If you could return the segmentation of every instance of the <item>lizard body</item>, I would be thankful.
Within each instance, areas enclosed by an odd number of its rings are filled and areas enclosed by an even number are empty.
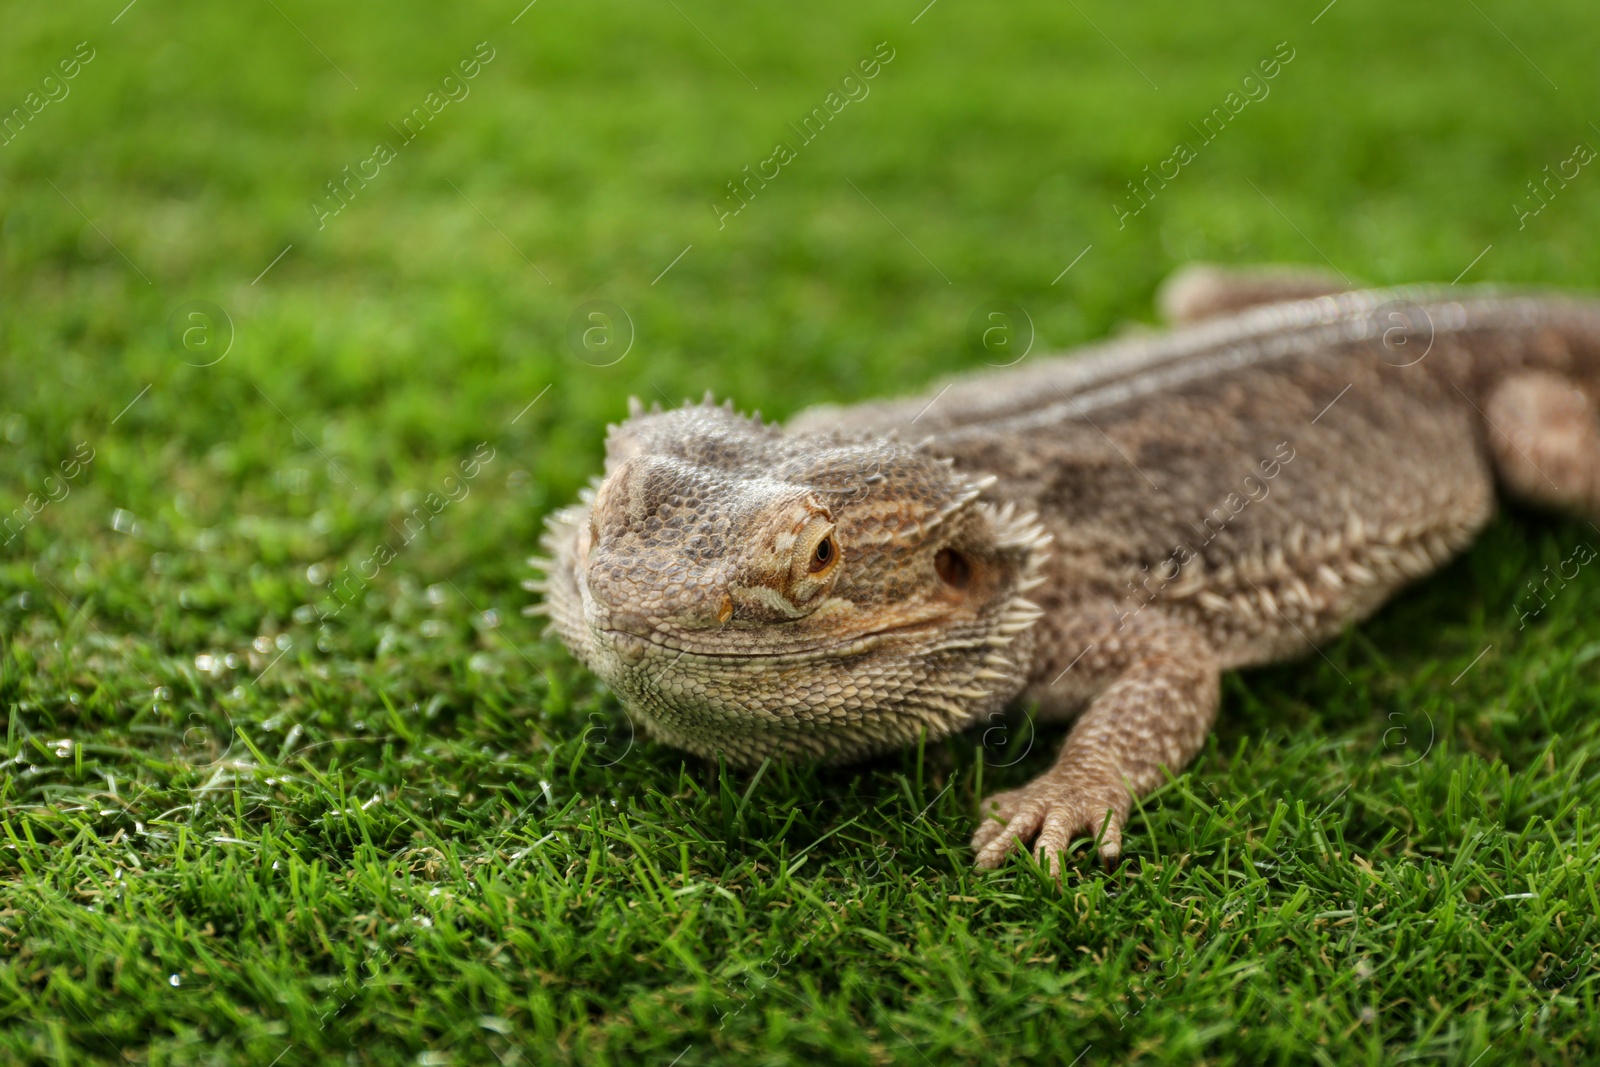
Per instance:
[[[1101,855],[1115,857],[1132,800],[1184,766],[1201,747],[1218,707],[1220,671],[1301,656],[1461,550],[1494,512],[1497,487],[1540,504],[1600,513],[1600,303],[1449,288],[1340,292],[1324,278],[1192,271],[1166,291],[1178,328],[956,380],[916,398],[801,412],[782,430],[709,403],[634,415],[608,436],[606,476],[584,502],[551,518],[546,603],[557,633],[664,742],[747,765],[771,755],[850,760],[963,728],[1020,697],[1048,718],[1078,717],[1055,768],[1026,786],[991,798],[973,841],[980,865],[996,866],[1016,840],[1031,841],[1054,870],[1072,834],[1098,832]]]

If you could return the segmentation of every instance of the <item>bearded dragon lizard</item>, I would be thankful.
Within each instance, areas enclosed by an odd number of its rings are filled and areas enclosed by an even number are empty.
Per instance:
[[[1463,549],[1493,513],[1497,487],[1526,502],[1600,514],[1600,303],[1454,287],[1349,291],[1317,275],[1190,268],[1163,291],[1172,331],[1117,339],[1072,355],[959,378],[918,398],[804,411],[782,428],[707,401],[667,411],[641,409],[608,432],[604,479],[548,522],[545,603],[556,634],[663,743],[746,766],[773,756],[847,762],[962,729],[1020,699],[1045,720],[1076,718],[1054,767],[1027,785],[987,798],[972,843],[982,868],[1029,842],[1054,873],[1074,836],[1092,835],[1104,860],[1117,858],[1132,802],[1184,767],[1202,747],[1218,709],[1220,672],[1303,656]]]

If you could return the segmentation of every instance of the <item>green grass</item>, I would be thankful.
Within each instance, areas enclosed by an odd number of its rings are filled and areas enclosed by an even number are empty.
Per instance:
[[[965,849],[979,796],[1048,766],[1060,729],[966,735],[861,768],[730,773],[631,737],[618,702],[517,612],[540,521],[598,470],[604,425],[640,397],[726,396],[770,414],[904,390],[985,360],[969,324],[991,300],[1027,309],[1042,353],[1146,321],[1156,282],[1186,258],[1327,264],[1374,283],[1456,278],[1598,287],[1600,177],[1586,169],[1519,229],[1526,184],[1600,137],[1589,4],[1407,4],[1248,2],[1140,11],[1106,3],[583,4],[522,2],[190,5],[68,1],[9,8],[0,37],[0,116],[87,39],[93,58],[0,152],[0,512],[56,494],[0,552],[0,694],[7,716],[0,798],[0,1060],[9,1063],[1073,1063],[1579,1063],[1596,1055],[1600,649],[1600,572],[1586,566],[1523,627],[1515,609],[1527,581],[1600,537],[1587,523],[1516,513],[1498,520],[1473,551],[1316,657],[1227,679],[1221,724],[1198,762],[1135,815],[1121,871],[1081,864],[1059,889],[1024,861],[980,876]],[[896,51],[869,86],[722,230],[711,205],[884,40]],[[1283,41],[1295,59],[1124,229],[1110,206]],[[426,98],[482,40],[495,58],[321,230],[309,203]],[[597,299],[625,309],[633,346],[619,363],[569,344],[574,311]],[[229,331],[184,318],[196,300],[223,308],[233,346],[204,368]],[[432,493],[450,502],[407,544],[404,522]],[[84,443],[94,459],[69,482],[45,482]],[[469,482],[448,479],[484,444],[494,452]]]

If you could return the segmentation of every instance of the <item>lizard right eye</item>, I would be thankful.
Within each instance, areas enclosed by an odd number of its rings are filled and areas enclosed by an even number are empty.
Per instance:
[[[832,535],[831,534],[819,541],[813,552],[809,568],[809,573],[816,574],[826,570],[830,566],[837,554]]]

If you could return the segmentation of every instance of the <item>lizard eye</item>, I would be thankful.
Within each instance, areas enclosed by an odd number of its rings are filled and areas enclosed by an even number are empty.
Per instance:
[[[830,534],[817,543],[813,551],[808,572],[814,575],[823,572],[829,568],[838,554],[834,543],[833,536]]]
[[[948,548],[940,550],[935,556],[934,562],[935,570],[942,581],[956,589],[964,589],[971,581],[971,566],[966,557],[960,553]]]
[[[841,564],[841,550],[835,535],[832,520],[817,514],[798,535],[783,592],[796,605],[812,603],[817,596],[827,589]]]

